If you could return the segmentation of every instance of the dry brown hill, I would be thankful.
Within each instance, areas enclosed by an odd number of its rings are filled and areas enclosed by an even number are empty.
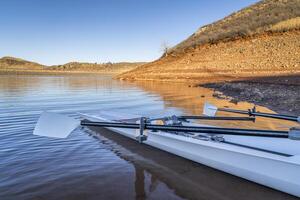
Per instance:
[[[87,72],[92,71],[114,72],[119,73],[131,70],[143,64],[146,64],[143,62],[125,62],[113,63],[109,62],[105,63],[87,63],[75,62],[71,62],[63,65],[61,65],[51,66],[47,68],[48,70],[67,71],[83,71]]]
[[[44,66],[38,63],[27,61],[19,58],[9,57],[8,56],[0,58],[0,70],[4,70],[8,69],[13,70],[39,70],[43,69]]]
[[[225,18],[214,23],[201,27],[195,33],[185,40],[167,51],[159,60],[146,64],[119,76],[122,79],[163,79],[192,80],[199,81],[208,78],[222,79],[236,77],[243,77],[289,73],[300,72],[300,0],[264,0],[257,3],[232,14]]]
[[[193,34],[187,39],[180,43],[170,50],[172,52],[179,52],[184,50],[188,48],[207,43],[215,43],[219,41],[227,41],[233,38],[253,35],[261,33],[268,31],[280,31],[288,29],[296,28],[300,28],[300,18],[297,20],[293,20],[298,23],[295,23],[296,27],[293,27],[293,23],[289,20],[300,16],[300,0],[264,0],[243,9],[228,16],[223,19],[211,24],[204,26],[200,28]],[[280,26],[275,25],[282,22],[286,21],[285,25]],[[274,28],[273,26],[277,26],[279,28]]]
[[[0,73],[39,73],[66,73],[70,72],[83,73],[97,72],[102,73],[122,73],[133,69],[146,63],[142,62],[128,62],[110,63],[112,62],[97,64],[99,63],[90,63],[72,62],[61,65],[57,65],[49,66],[43,65],[33,62],[24,60],[19,58],[9,57],[0,58]]]

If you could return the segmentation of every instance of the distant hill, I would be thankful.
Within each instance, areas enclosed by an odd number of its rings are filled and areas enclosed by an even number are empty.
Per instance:
[[[145,62],[125,62],[113,63],[109,62],[105,63],[85,63],[75,62],[72,62],[61,65],[58,65],[47,67],[48,70],[68,71],[86,71],[84,72],[93,71],[113,72],[119,72],[132,70],[138,66],[145,64]]]
[[[4,57],[0,58],[0,70],[4,70],[8,69],[13,70],[41,70],[45,67],[44,66],[38,63],[28,61],[18,58],[10,57],[6,56],[8,57]]]
[[[208,25],[203,26],[185,40],[171,48],[167,50],[161,58],[153,62],[148,63],[133,70],[117,76],[121,79],[148,80],[184,80],[201,81],[205,79],[215,80],[216,79],[233,78],[266,75],[273,75],[285,73],[293,73],[300,72],[300,0],[264,0],[255,4],[233,13],[225,18]]]
[[[24,60],[19,58],[9,57],[8,56],[0,58],[0,73],[24,73],[28,72],[33,73],[57,73],[66,72],[64,73],[73,72],[81,72],[88,73],[92,72],[109,73],[120,73],[128,71],[133,69],[146,63],[142,62],[128,62],[110,63],[112,62],[104,63],[90,63],[72,62],[61,65],[48,66],[33,62]]]

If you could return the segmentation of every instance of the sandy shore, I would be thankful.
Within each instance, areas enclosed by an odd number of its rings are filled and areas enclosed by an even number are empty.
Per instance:
[[[214,89],[215,91],[215,96],[220,98],[224,98],[224,95],[230,97],[232,102],[245,101],[253,103],[259,105],[267,107],[279,113],[300,116],[300,74],[296,74],[294,75],[286,76],[266,77],[254,78],[250,79],[224,82],[212,83],[207,83],[201,84],[198,86]]]

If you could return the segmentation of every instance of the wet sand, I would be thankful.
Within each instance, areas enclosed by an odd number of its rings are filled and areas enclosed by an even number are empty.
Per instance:
[[[116,152],[121,158],[133,163],[140,171],[139,175],[136,178],[136,193],[141,195],[144,198],[136,198],[139,199],[145,199],[144,192],[144,181],[143,176],[140,172],[144,170],[152,174],[152,176],[166,183],[170,188],[174,190],[176,194],[184,198],[190,199],[217,200],[241,200],[239,199],[248,200],[265,200],[269,199],[276,200],[288,200],[297,199],[297,198],[281,192],[272,189],[211,168],[185,159],[174,155],[137,142],[102,128],[90,127],[93,131],[93,135],[101,140],[106,138],[112,141],[117,145],[122,147],[124,150]],[[115,151],[112,146],[112,151]]]

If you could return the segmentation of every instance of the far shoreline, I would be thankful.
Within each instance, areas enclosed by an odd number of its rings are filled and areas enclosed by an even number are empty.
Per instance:
[[[42,70],[0,70],[0,75],[51,75],[78,76],[83,75],[94,76],[103,75],[110,76],[114,79],[117,79],[123,81],[134,82],[145,81],[150,82],[175,83],[183,83],[187,85],[187,87],[203,87],[211,89],[215,91],[215,97],[220,98],[228,98],[234,103],[245,101],[269,108],[279,113],[300,116],[300,73],[285,74],[281,74],[270,76],[237,77],[220,76],[218,77],[204,77],[200,80],[192,79],[193,80],[183,79],[175,79],[177,78],[169,79],[121,79],[116,76],[124,72],[117,71],[113,72],[103,71],[76,71]]]
[[[116,75],[121,72],[116,72],[98,71],[71,71],[47,70],[0,70],[0,75],[113,75],[111,76]]]

